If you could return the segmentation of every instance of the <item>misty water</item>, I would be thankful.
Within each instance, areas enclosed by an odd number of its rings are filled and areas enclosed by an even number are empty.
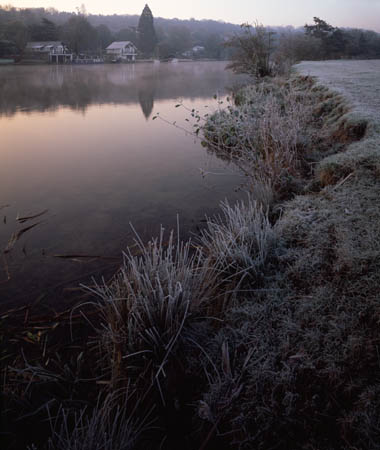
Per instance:
[[[225,198],[233,200],[242,195],[237,189],[241,180],[232,169],[207,152],[196,139],[166,121],[191,130],[190,109],[199,110],[201,115],[212,112],[219,104],[212,98],[216,93],[222,101],[230,88],[244,80],[226,70],[223,62],[188,63],[80,66],[8,66],[0,68],[0,241],[2,257],[0,263],[0,309],[33,301],[38,298],[61,309],[81,282],[89,283],[93,275],[98,281],[102,275],[107,279],[115,272],[121,260],[121,251],[135,241],[130,222],[144,241],[158,234],[161,223],[167,231],[176,227],[178,217],[182,238],[198,233],[205,216],[218,212],[218,203]],[[16,219],[36,215],[47,210],[42,216],[23,221]],[[158,113],[163,119],[151,120]],[[35,223],[39,225],[22,232]]]

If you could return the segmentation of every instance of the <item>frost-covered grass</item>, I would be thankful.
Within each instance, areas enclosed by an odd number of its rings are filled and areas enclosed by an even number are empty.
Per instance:
[[[97,331],[106,369],[114,386],[134,382],[143,372],[148,382],[146,386],[155,385],[163,396],[161,380],[165,379],[172,363],[182,357],[182,351],[197,339],[197,323],[201,322],[200,315],[205,314],[217,315],[223,313],[218,300],[229,296],[223,291],[226,284],[231,288],[231,295],[245,277],[258,276],[275,242],[275,233],[269,221],[267,210],[249,198],[231,207],[227,201],[221,204],[223,217],[208,218],[204,230],[196,243],[179,241],[172,231],[166,240],[162,229],[159,237],[152,240],[145,245],[136,237],[137,250],[125,252],[123,265],[111,284],[96,285],[91,290],[99,299],[97,305],[101,314],[103,326]]]
[[[276,79],[255,84],[242,89],[235,98],[235,105],[231,105],[209,117],[204,128],[204,144],[212,151],[222,158],[232,160],[246,177],[246,184],[248,188],[257,199],[267,206],[267,201],[286,195],[292,180],[300,176],[303,170],[302,159],[307,137],[305,134],[306,128],[312,117],[311,95],[304,89],[300,92],[299,87],[285,79]],[[258,195],[254,194],[257,190],[261,191]]]
[[[268,217],[268,211],[264,210],[262,205],[250,199],[246,202],[239,202],[232,206],[226,201],[221,204],[222,216],[208,219],[207,226],[202,232],[200,240],[202,247],[212,260],[218,261],[218,265],[226,278],[232,277],[242,281],[245,277],[252,287],[258,279],[275,242],[275,233]]]

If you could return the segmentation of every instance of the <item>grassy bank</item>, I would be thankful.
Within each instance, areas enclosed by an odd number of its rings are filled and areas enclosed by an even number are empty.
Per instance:
[[[228,413],[219,402],[223,394],[212,386],[205,398],[221,416],[219,426],[224,422],[227,432],[234,430],[232,442],[252,448],[379,448],[379,412],[378,389],[379,359],[377,351],[379,340],[378,328],[379,310],[378,290],[379,282],[379,211],[376,205],[379,192],[378,162],[379,140],[375,117],[365,116],[339,92],[332,92],[307,76],[296,79],[287,95],[288,81],[280,90],[280,105],[277,111],[271,100],[249,90],[238,113],[232,108],[226,119],[210,129],[212,143],[217,151],[236,160],[244,169],[251,185],[264,173],[265,189],[253,189],[272,214],[277,245],[266,267],[265,279],[258,287],[250,285],[251,293],[239,296],[239,304],[229,310],[217,339],[232,342],[240,355],[237,359],[237,373],[244,364],[244,357],[251,349],[253,356],[246,369],[242,391]],[[289,122],[301,125],[300,130],[289,139]],[[230,133],[224,133],[225,124],[237,136],[230,146]],[[293,95],[302,106],[300,115],[295,110]],[[239,134],[243,127],[233,125],[242,119],[248,131]],[[252,118],[252,106],[265,112]]]
[[[376,123],[371,114],[365,115],[345,96],[318,83],[306,74],[288,79],[271,79],[239,91],[232,106],[208,118],[204,130],[204,141],[210,151],[241,168],[248,194],[246,201],[235,205],[221,204],[221,216],[208,219],[203,231],[192,241],[182,243],[176,233],[161,235],[146,245],[136,236],[138,252],[125,252],[123,266],[112,282],[87,288],[93,296],[61,321],[48,333],[51,343],[38,338],[38,328],[27,337],[38,341],[24,357],[6,356],[8,367],[3,373],[3,410],[8,412],[8,448],[89,449],[187,448],[192,449],[230,448],[285,449],[378,449],[380,438],[379,332],[380,306],[377,293],[380,281],[379,199],[380,189],[380,140]],[[30,435],[19,437],[16,430],[28,423]],[[12,335],[2,333],[7,343],[12,343]]]

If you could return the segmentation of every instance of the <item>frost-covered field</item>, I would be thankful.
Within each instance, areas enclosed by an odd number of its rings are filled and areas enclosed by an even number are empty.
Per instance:
[[[302,74],[317,77],[321,84],[339,91],[347,97],[355,107],[356,110],[366,116],[372,116],[372,119],[380,122],[380,60],[363,60],[349,61],[334,60],[330,61],[303,62],[295,66],[295,69]]]

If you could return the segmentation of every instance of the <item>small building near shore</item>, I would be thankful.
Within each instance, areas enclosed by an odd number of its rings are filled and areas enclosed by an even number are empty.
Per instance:
[[[53,63],[68,63],[72,62],[73,58],[73,54],[69,49],[63,42],[59,41],[41,41],[39,42],[33,41],[27,43],[24,52],[24,58],[29,59],[44,60]]]
[[[20,50],[14,42],[9,40],[0,40],[0,64],[7,64],[15,62],[20,60],[20,54],[21,54]]]
[[[130,41],[115,41],[109,45],[106,49],[106,53],[112,60],[119,61],[135,61],[138,52],[136,46]]]

